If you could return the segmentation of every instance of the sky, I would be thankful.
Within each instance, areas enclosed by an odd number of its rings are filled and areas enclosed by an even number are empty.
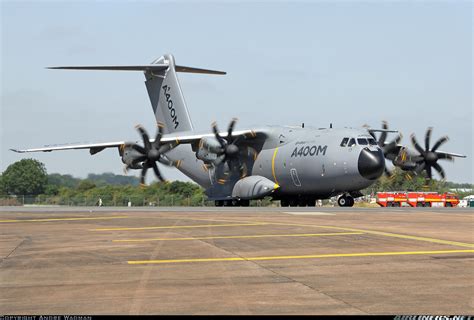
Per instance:
[[[404,133],[403,144],[411,146],[409,136],[413,132],[422,144],[427,127],[433,126],[432,142],[447,134],[450,139],[440,150],[466,154],[467,158],[452,162],[439,160],[450,181],[473,183],[473,131],[472,76],[473,6],[471,2],[337,1],[293,2],[238,2],[80,1],[76,2],[42,1],[1,1],[1,87],[0,172],[21,158],[34,158],[44,163],[49,173],[71,174],[78,177],[86,177],[88,173],[112,172],[121,175],[123,166],[116,149],[109,149],[92,156],[86,150],[23,154],[12,153],[8,148],[29,148],[52,144],[139,140],[134,126],[139,123],[153,133],[155,129],[155,121],[146,91],[143,74],[139,72],[80,72],[44,69],[48,66],[71,65],[95,65],[146,64],[166,53],[173,53],[177,64],[226,71],[226,76],[178,74],[195,129],[206,130],[215,119],[223,130],[234,116],[239,118],[237,128],[268,124],[328,127],[330,122],[335,127],[380,127],[382,120],[388,121],[390,128]],[[173,168],[163,168],[166,179],[189,180]]]

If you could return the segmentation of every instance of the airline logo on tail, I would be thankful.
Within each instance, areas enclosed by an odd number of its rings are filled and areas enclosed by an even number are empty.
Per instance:
[[[177,118],[176,111],[176,110],[173,105],[173,101],[171,98],[171,94],[169,93],[171,88],[167,85],[164,85],[162,88],[167,104],[167,105],[172,122],[174,125],[174,129],[177,129],[179,125],[179,122]]]

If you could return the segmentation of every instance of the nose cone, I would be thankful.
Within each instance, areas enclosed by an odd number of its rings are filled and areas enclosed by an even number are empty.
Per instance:
[[[361,176],[369,180],[374,180],[380,177],[384,171],[385,165],[385,159],[382,151],[379,149],[376,151],[371,151],[367,148],[364,148],[361,152],[359,156],[358,163],[358,170]]]

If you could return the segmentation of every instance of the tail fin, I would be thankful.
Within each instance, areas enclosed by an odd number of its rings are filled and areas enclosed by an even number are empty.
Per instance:
[[[147,65],[123,66],[80,66],[58,67],[51,67],[50,69],[89,70],[108,70],[131,71],[144,71],[146,80],[145,82],[153,110],[157,121],[165,123],[164,133],[193,130],[193,126],[189,114],[176,73],[177,72],[212,74],[222,75],[226,74],[225,72],[181,66],[175,65],[174,57],[170,54],[166,54]]]

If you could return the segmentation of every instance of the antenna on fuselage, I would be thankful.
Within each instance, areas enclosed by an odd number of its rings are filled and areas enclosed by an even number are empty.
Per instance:
[[[332,130],[333,126],[332,123],[330,123],[330,127]]]

